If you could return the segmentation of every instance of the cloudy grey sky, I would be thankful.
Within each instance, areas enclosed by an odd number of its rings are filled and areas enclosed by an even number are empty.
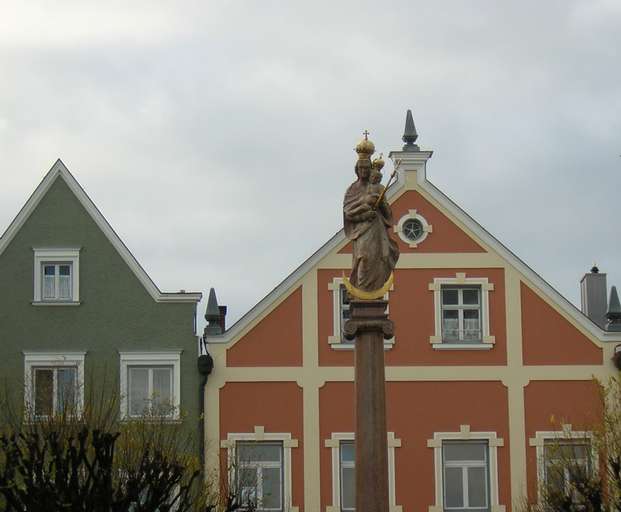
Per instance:
[[[221,302],[229,305],[230,321],[239,317],[340,228],[342,192],[353,179],[354,145],[367,128],[380,151],[399,149],[406,108],[413,108],[421,147],[434,150],[427,177],[575,304],[579,303],[578,280],[595,260],[613,283],[621,285],[621,58],[621,4],[618,0],[506,1],[288,1],[61,2],[3,0],[0,4],[0,232],[4,230],[56,159],[60,156],[161,289],[217,290]]]

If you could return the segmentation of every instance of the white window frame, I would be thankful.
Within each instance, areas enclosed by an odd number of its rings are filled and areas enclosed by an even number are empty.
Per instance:
[[[343,277],[335,277],[328,284],[328,288],[332,293],[333,319],[333,329],[332,333],[328,338],[328,343],[333,350],[354,350],[354,341],[345,340],[342,335],[340,294],[340,290],[343,285]],[[395,343],[394,335],[391,339],[384,340],[384,350],[388,350],[392,349]],[[384,295],[383,300],[389,301],[389,291]],[[394,285],[390,287],[390,291],[394,291]]]
[[[121,418],[125,420],[129,420],[136,417],[129,415],[129,401],[128,397],[129,389],[129,367],[143,366],[147,368],[165,366],[172,366],[173,371],[172,380],[172,384],[171,405],[172,409],[171,414],[163,417],[163,419],[180,420],[181,388],[181,374],[180,367],[182,350],[168,350],[166,351],[155,351],[151,352],[139,351],[129,351],[119,352],[120,360],[120,398]]]
[[[490,506],[489,502],[489,448],[487,442],[483,440],[463,441],[454,441],[444,442],[442,450],[443,454],[443,478],[446,476],[447,470],[452,468],[460,470],[461,476],[461,487],[463,503],[463,507],[452,507],[446,506],[446,510],[473,509],[481,509],[488,510]],[[469,486],[469,471],[474,468],[483,468],[485,477],[484,486],[485,484],[485,505],[481,507],[474,507],[470,505]],[[454,443],[461,446],[468,446],[469,442],[485,448],[483,460],[447,460],[446,453],[447,446],[450,446]],[[445,499],[447,492],[446,485],[444,485],[443,494]]]
[[[435,504],[428,508],[428,512],[444,512],[444,479],[442,448],[444,441],[486,441],[488,445],[489,475],[490,492],[489,499],[489,508],[491,512],[505,512],[505,506],[499,503],[497,449],[504,446],[504,440],[498,437],[496,432],[472,432],[469,425],[460,425],[460,432],[435,432],[433,438],[427,441],[427,446],[434,449],[435,481]]]
[[[324,441],[325,447],[330,448],[332,457],[332,505],[327,506],[326,512],[342,512],[341,507],[340,456],[340,449],[341,441],[355,441],[355,434],[352,432],[332,432],[330,438]],[[395,459],[395,449],[401,447],[401,439],[396,438],[394,432],[388,432],[387,437],[388,455],[387,453],[388,476],[389,504],[389,512],[402,512],[402,506],[396,504]]]
[[[240,444],[246,444],[246,446],[257,446],[263,443],[268,443],[272,446],[277,446],[280,453],[280,459],[278,462],[272,461],[254,461],[242,462],[236,459],[236,476],[242,470],[253,470],[256,477],[256,493],[254,497],[255,501],[255,506],[260,510],[271,511],[269,510],[279,511],[283,510],[285,505],[284,500],[284,449],[281,441],[264,441],[260,442],[252,441],[237,441],[236,446],[236,452],[239,448]],[[278,469],[280,473],[280,502],[278,507],[265,507],[263,487],[264,482],[263,473],[265,469]],[[239,490],[239,482],[236,482],[236,492],[238,492],[238,498],[244,506],[244,500],[243,483],[241,493]]]
[[[127,377],[128,379],[128,390],[132,390],[132,370],[136,369],[147,370],[147,400],[149,400],[149,409],[151,409],[155,395],[153,380],[154,380],[154,371],[164,369],[170,371],[170,387],[169,392],[172,400],[174,393],[174,368],[169,365],[158,365],[152,365],[148,366],[136,365],[128,365]],[[127,397],[128,403],[128,417],[133,418],[139,418],[143,416],[143,414],[131,414],[132,399],[128,391]],[[167,404],[169,407],[173,404]],[[154,411],[150,410],[151,414]]]
[[[397,224],[393,227],[393,231],[399,236],[401,240],[411,248],[415,248],[425,240],[429,234],[433,232],[433,226],[427,222],[427,221],[422,215],[418,213],[416,209],[410,209],[407,214],[401,217]],[[403,228],[406,222],[411,219],[417,220],[421,223],[423,230],[421,237],[416,240],[408,239],[404,232]]]
[[[443,286],[441,289],[441,319],[443,331],[443,341],[444,339],[444,311],[457,311],[458,315],[458,340],[450,340],[456,343],[469,343],[480,342],[480,339],[467,340],[464,335],[465,329],[465,325],[464,310],[478,311],[479,329],[479,339],[482,335],[482,315],[481,296],[482,294],[480,286]],[[477,292],[478,302],[475,304],[467,304],[463,303],[465,290]],[[445,304],[443,301],[445,291],[455,291],[457,294],[457,304]]]
[[[283,510],[287,512],[298,512],[300,508],[292,505],[292,481],[291,452],[292,448],[298,448],[298,440],[292,438],[291,433],[271,433],[265,432],[264,426],[254,426],[254,432],[236,433],[227,433],[227,440],[222,440],[220,444],[221,448],[227,449],[228,473],[229,489],[235,489],[235,483],[236,442],[240,441],[247,441],[258,442],[265,441],[282,442],[283,448]]]
[[[338,467],[339,475],[338,473],[339,499],[339,504],[342,510],[346,510],[343,505],[344,499],[342,486],[343,476],[344,470],[348,469],[355,470],[355,460],[351,461],[343,461],[343,448],[345,444],[353,445],[355,450],[355,440],[340,440],[338,448]],[[355,502],[353,507],[348,507],[347,510],[351,512],[355,512]],[[354,492],[354,501],[355,499],[355,490]],[[354,483],[354,490],[355,488],[355,481]]]
[[[529,446],[536,448],[537,470],[537,499],[540,504],[542,500],[542,495],[545,489],[546,472],[545,463],[545,442],[550,440],[561,441],[588,441],[590,446],[591,456],[591,468],[599,468],[599,456],[593,448],[593,432],[589,431],[574,431],[571,424],[561,424],[561,430],[555,431],[535,431],[535,437],[529,439]]]
[[[489,282],[488,278],[484,277],[466,277],[466,273],[456,273],[455,277],[450,277],[434,278],[432,282],[428,285],[429,290],[433,292],[435,319],[434,326],[435,330],[434,334],[430,336],[429,341],[433,348],[437,350],[488,350],[494,347],[495,340],[495,336],[491,335],[490,330],[490,321],[489,292],[494,291],[494,284]],[[448,286],[463,286],[480,287],[481,292],[480,297],[480,309],[482,336],[480,343],[459,342],[455,343],[443,341],[442,330],[442,299],[441,292],[442,288]]]
[[[82,413],[84,405],[84,364],[86,351],[59,352],[55,351],[51,352],[47,351],[23,351],[24,359],[24,400],[25,410],[31,419],[36,419],[34,415],[35,399],[35,390],[33,386],[33,375],[35,368],[42,367],[50,368],[71,367],[77,368],[76,383],[75,406],[75,413],[79,415]]]
[[[33,305],[41,306],[56,305],[79,305],[80,301],[79,294],[79,258],[80,248],[33,248],[34,254],[34,282]],[[70,264],[71,270],[72,293],[70,300],[60,299],[43,299],[42,294],[43,279],[42,277],[44,264],[64,264]]]

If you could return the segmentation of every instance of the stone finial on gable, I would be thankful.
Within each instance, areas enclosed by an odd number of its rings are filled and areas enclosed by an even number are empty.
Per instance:
[[[412,113],[410,109],[408,109],[406,115],[405,127],[404,132],[402,139],[405,144],[403,147],[403,151],[420,151],[419,146],[415,144],[418,137],[413,118]]]
[[[398,176],[397,182],[398,186],[405,184],[407,189],[411,189],[416,188],[416,182],[421,183],[426,181],[426,163],[432,155],[433,151],[421,150],[415,142],[418,138],[418,134],[414,122],[411,110],[407,110],[404,131],[402,139],[405,143],[401,150],[389,152],[389,157],[393,162],[396,171]]]
[[[222,334],[221,315],[216,296],[215,290],[214,288],[210,288],[205,317],[208,323],[204,330],[204,334],[205,336]]]
[[[616,286],[611,286],[610,298],[608,308],[605,316],[607,320],[606,327],[606,331],[621,332],[621,303],[620,303],[617,291]]]

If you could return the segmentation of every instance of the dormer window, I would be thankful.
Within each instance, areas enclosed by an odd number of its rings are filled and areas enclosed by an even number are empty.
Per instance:
[[[34,296],[33,305],[79,305],[79,249],[66,249],[34,248]]]

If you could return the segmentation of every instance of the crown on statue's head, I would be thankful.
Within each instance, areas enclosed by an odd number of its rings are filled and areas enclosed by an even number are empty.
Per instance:
[[[365,130],[364,135],[364,139],[359,142],[354,150],[358,153],[359,160],[370,159],[371,155],[375,152],[375,147],[372,141],[369,140],[368,137],[369,132]]]
[[[380,155],[374,159],[373,159],[372,163],[372,167],[377,171],[381,171],[385,164],[385,162],[383,158],[383,153],[380,153]]]

